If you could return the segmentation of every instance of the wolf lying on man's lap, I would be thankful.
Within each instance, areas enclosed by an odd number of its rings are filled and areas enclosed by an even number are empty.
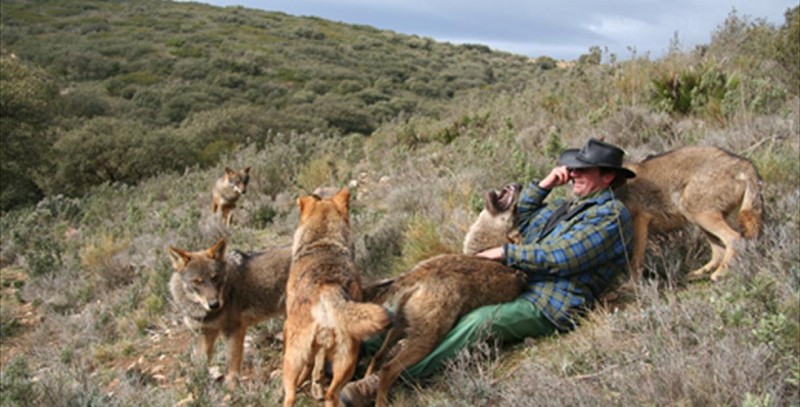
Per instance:
[[[234,209],[240,196],[245,193],[249,182],[249,178],[250,166],[238,171],[225,167],[225,174],[216,180],[215,184],[212,190],[212,197],[211,208],[213,214],[221,213],[221,218],[224,222],[226,226],[230,227],[232,216],[232,209]]]
[[[526,275],[499,262],[470,255],[508,242],[509,237],[518,237],[516,209],[521,188],[520,184],[509,184],[500,191],[491,191],[485,195],[485,207],[465,237],[464,252],[470,254],[447,254],[436,256],[418,264],[410,271],[380,285],[365,288],[365,299],[376,303],[396,301],[398,307],[394,324],[387,333],[382,346],[370,363],[367,375],[377,371],[379,381],[376,402],[378,407],[387,405],[389,388],[405,368],[409,367],[420,361],[436,347],[461,316],[474,309],[486,305],[510,301],[520,295],[526,287]],[[353,405],[358,405],[355,400],[346,400]],[[407,297],[397,302],[398,295]]]
[[[245,335],[248,327],[266,319],[283,314],[285,288],[291,261],[291,246],[270,248],[243,256],[226,259],[225,253],[226,243],[224,238],[206,250],[190,252],[172,247],[167,247],[174,271],[170,281],[170,291],[175,304],[184,315],[185,322],[192,329],[200,331],[201,335],[197,350],[203,349],[206,360],[210,362],[216,340],[221,332],[227,341],[227,369],[225,380],[230,389],[235,387],[241,370]]]

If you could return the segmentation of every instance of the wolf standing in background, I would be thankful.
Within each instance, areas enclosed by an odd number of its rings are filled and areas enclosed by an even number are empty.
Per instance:
[[[636,178],[615,192],[628,208],[633,219],[634,233],[634,245],[632,257],[632,276],[635,281],[640,276],[649,228],[659,232],[666,232],[693,223],[701,228],[711,247],[711,259],[707,264],[690,273],[690,277],[699,277],[706,273],[713,272],[710,277],[713,282],[722,277],[735,254],[734,245],[741,237],[752,238],[757,236],[760,230],[762,208],[760,179],[755,167],[747,160],[712,146],[692,146],[677,149],[660,155],[649,157],[639,163],[626,166],[638,174]],[[738,223],[742,230],[740,235],[725,219],[738,209]]]
[[[236,262],[226,261],[225,254],[226,243],[224,239],[204,251],[189,252],[171,247],[167,248],[174,270],[170,283],[170,291],[177,306],[185,316],[184,320],[191,329],[200,331],[201,336],[198,350],[202,349],[210,363],[216,340],[221,332],[227,341],[227,371],[225,380],[230,388],[235,388],[241,368],[245,335],[248,327],[268,318],[280,315],[284,310],[284,292],[291,261],[291,250],[289,246],[271,248],[251,254]]]
[[[294,406],[297,387],[308,377],[312,369],[319,370],[327,360],[331,361],[332,378],[324,398],[326,407],[338,406],[340,389],[351,379],[357,363],[360,344],[362,340],[383,330],[391,321],[387,311],[379,305],[359,302],[362,297],[360,274],[353,259],[349,218],[349,190],[345,188],[329,199],[323,199],[315,195],[305,196],[298,199],[300,211],[300,222],[294,236],[292,251],[292,264],[286,288],[286,320],[284,326],[284,358],[283,369],[284,407]]]
[[[237,172],[225,166],[225,174],[216,180],[215,184],[212,191],[212,200],[211,205],[212,213],[216,214],[219,210],[226,226],[230,226],[232,215],[231,210],[236,207],[236,203],[241,195],[246,193],[247,186],[249,182],[249,175],[250,167],[247,167]]]

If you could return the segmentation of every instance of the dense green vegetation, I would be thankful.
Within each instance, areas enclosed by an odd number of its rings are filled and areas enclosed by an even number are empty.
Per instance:
[[[789,10],[780,27],[732,12],[711,35],[711,43],[686,51],[676,42],[664,57],[610,55],[598,46],[568,63],[493,52],[481,45],[457,46],[371,28],[251,10],[149,0],[135,1],[2,1],[0,15],[0,159],[0,405],[276,405],[282,387],[271,373],[281,365],[280,318],[250,330],[242,388],[232,393],[213,381],[187,345],[191,339],[168,295],[170,274],[166,245],[199,251],[224,236],[232,249],[251,250],[290,242],[297,222],[296,197],[319,186],[351,186],[356,260],[367,280],[399,273],[432,254],[457,250],[487,188],[543,176],[563,148],[580,145],[592,135],[625,147],[631,160],[690,144],[713,144],[752,160],[764,181],[765,227],[759,239],[742,243],[728,277],[719,283],[687,282],[685,273],[704,263],[709,253],[702,234],[694,228],[654,238],[646,257],[647,276],[617,304],[599,308],[572,334],[495,349],[478,347],[427,383],[398,385],[391,395],[398,406],[553,405],[797,405],[800,401],[800,169],[800,6]],[[211,185],[226,167],[251,167],[251,183],[228,229],[209,213]],[[224,362],[224,352],[218,351],[212,366]]]
[[[25,112],[10,104],[13,121],[44,123],[48,125],[21,129],[15,124],[15,144],[47,146],[27,153],[23,172],[17,163],[9,163],[9,174],[20,181],[4,190],[1,210],[34,202],[44,194],[82,195],[89,187],[105,182],[134,183],[164,171],[180,170],[189,165],[210,165],[237,146],[252,142],[261,147],[272,142],[275,134],[314,131],[327,134],[370,134],[381,124],[404,113],[437,117],[458,92],[481,87],[495,90],[526,86],[540,71],[524,57],[492,52],[486,46],[441,44],[430,39],[321,20],[239,8],[218,8],[197,4],[150,0],[133,2],[57,1],[3,1],[2,11],[3,81],[50,86],[32,94],[8,94],[18,104],[47,102],[49,109],[37,109],[37,117],[13,118]],[[61,160],[82,151],[97,158],[91,162]],[[15,153],[6,158],[18,162]]]

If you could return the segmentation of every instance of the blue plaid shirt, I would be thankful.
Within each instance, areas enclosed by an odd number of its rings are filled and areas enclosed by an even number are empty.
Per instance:
[[[543,230],[550,216],[566,200],[557,199],[548,204],[542,203],[550,191],[538,187],[537,183],[533,182],[522,192],[518,209],[520,217],[520,231],[524,240],[519,244],[507,244],[503,246],[505,261],[509,266],[525,271],[528,275],[528,290],[522,294],[536,306],[561,332],[574,328],[577,320],[616,279],[626,274],[633,233],[631,216],[626,207],[616,199],[610,189],[602,190],[575,202],[567,218],[562,220],[548,232]]]

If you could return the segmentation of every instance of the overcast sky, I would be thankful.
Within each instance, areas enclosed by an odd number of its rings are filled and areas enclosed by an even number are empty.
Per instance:
[[[654,58],[660,57],[668,48],[676,32],[682,48],[688,50],[699,44],[708,44],[712,33],[734,8],[740,17],[763,19],[777,26],[784,24],[784,11],[798,4],[797,0],[551,0],[278,0],[202,0],[201,2],[221,6],[237,5],[299,16],[315,16],[330,20],[363,25],[431,38],[442,42],[484,44],[494,49],[535,57],[544,55],[559,59],[576,59],[594,46],[606,47],[620,58],[630,58],[630,47],[639,55],[647,53]]]

